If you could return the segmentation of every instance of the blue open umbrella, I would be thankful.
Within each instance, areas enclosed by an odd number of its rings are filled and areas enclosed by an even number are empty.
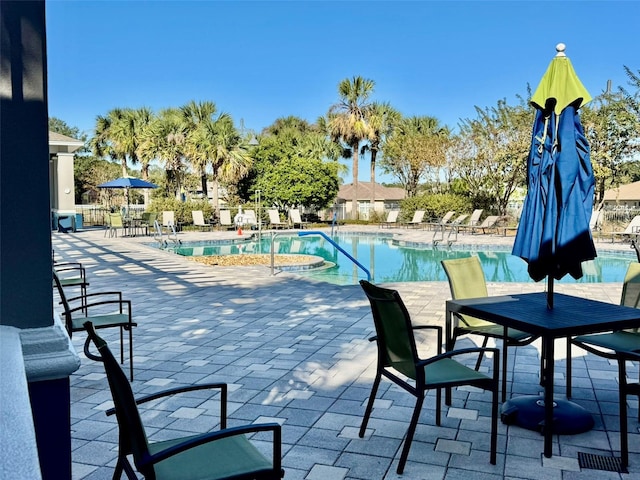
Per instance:
[[[548,277],[548,306],[553,308],[553,280],[561,278],[568,274],[577,279],[583,276],[581,263],[597,256],[589,226],[589,221],[593,207],[594,179],[590,158],[590,150],[577,112],[580,107],[592,99],[577,77],[569,59],[564,54],[564,44],[559,44],[556,48],[558,52],[548,68],[531,100],[536,112],[528,163],[528,188],[512,253],[528,262],[528,273],[535,282]]]
[[[107,182],[98,185],[98,188],[123,188],[127,191],[125,192],[127,201],[127,213],[129,210],[129,188],[159,188],[156,184],[137,178],[133,177],[120,177],[120,178]]]
[[[98,185],[98,188],[158,188],[158,186],[152,183],[138,178],[130,177],[123,177]]]

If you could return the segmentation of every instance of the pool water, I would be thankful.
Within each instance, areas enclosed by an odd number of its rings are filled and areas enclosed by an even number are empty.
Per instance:
[[[518,257],[511,255],[511,248],[483,246],[473,249],[455,246],[435,248],[431,246],[402,246],[392,240],[392,236],[357,234],[340,234],[331,238],[370,271],[373,282],[447,281],[440,260],[478,255],[488,282],[532,282],[527,272],[527,263]],[[274,240],[275,253],[284,254],[296,253],[320,256],[336,266],[315,271],[299,271],[300,275],[309,276],[336,284],[349,285],[367,278],[366,273],[321,236],[311,235],[302,237],[279,234]],[[583,277],[578,280],[566,275],[559,283],[587,283],[622,282],[629,263],[637,260],[632,252],[599,252],[599,256],[594,260],[583,263]],[[190,242],[180,245],[164,247],[165,249],[183,256],[240,254],[247,253],[270,254],[271,236],[266,234],[260,242],[254,241],[228,243]]]

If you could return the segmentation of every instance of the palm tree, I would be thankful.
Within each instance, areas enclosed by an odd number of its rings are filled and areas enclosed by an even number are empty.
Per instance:
[[[204,195],[207,196],[207,182],[206,167],[210,163],[210,159],[207,154],[207,146],[202,143],[208,140],[206,134],[202,130],[211,129],[215,130],[214,124],[227,114],[222,113],[217,119],[213,117],[217,112],[216,106],[213,102],[207,101],[197,103],[192,101],[180,108],[186,131],[185,155],[187,160],[199,174],[201,179],[201,187]]]
[[[373,80],[365,79],[359,76],[355,76],[351,79],[346,79],[340,82],[338,89],[340,100],[330,108],[328,114],[330,135],[335,140],[341,140],[349,147],[353,160],[352,172],[353,176],[353,187],[352,211],[351,215],[353,219],[358,219],[358,178],[359,144],[369,136],[369,128],[366,118],[370,104],[366,101],[373,92],[375,84]]]
[[[95,156],[102,157],[108,156],[113,160],[119,161],[122,167],[123,177],[127,175],[127,156],[125,148],[120,142],[120,138],[117,131],[122,129],[119,124],[123,122],[124,113],[123,109],[116,108],[108,112],[106,116],[97,115],[94,135],[89,143]]]
[[[195,133],[193,139],[200,147],[197,155],[199,159],[204,159],[213,167],[213,201],[215,210],[219,211],[218,186],[219,182],[234,184],[249,173],[253,162],[249,152],[250,146],[246,138],[242,138],[233,124],[232,118],[228,114],[223,114],[215,121],[209,121],[202,123],[200,127]]]
[[[179,109],[170,108],[160,111],[158,116],[154,118],[141,133],[141,141],[137,153],[141,158],[162,160],[166,172],[168,184],[173,187],[177,199],[180,193],[181,177],[184,170],[185,146],[187,135],[187,130],[184,124],[182,113]]]
[[[381,150],[381,146],[385,140],[392,132],[394,128],[401,119],[401,114],[396,110],[387,102],[381,103],[373,102],[367,112],[367,122],[370,128],[368,137],[369,145],[362,148],[363,150],[368,149],[371,155],[370,166],[371,196],[370,200],[371,208],[375,210],[375,188],[376,182],[375,173],[377,153]]]

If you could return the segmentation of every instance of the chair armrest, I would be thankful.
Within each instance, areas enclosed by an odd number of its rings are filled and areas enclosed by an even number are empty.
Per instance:
[[[234,427],[204,434],[195,438],[190,438],[180,443],[141,460],[141,466],[157,463],[182,452],[200,445],[225,438],[252,433],[264,432],[269,431],[273,432],[273,456],[272,463],[275,471],[280,471],[281,467],[281,426],[276,423],[266,423],[262,424],[256,424]]]
[[[81,310],[86,312],[90,308],[105,305],[119,305],[119,313],[122,314],[124,309],[122,305],[126,306],[126,310],[130,320],[131,320],[131,300],[104,300],[106,301],[101,301],[89,303],[74,308],[70,308],[66,313],[71,314],[77,311]],[[77,300],[84,297],[75,297]]]
[[[135,399],[136,405],[139,405],[151,401],[170,396],[184,393],[194,391],[213,389],[220,389],[221,393],[221,414],[221,429],[226,429],[227,413],[227,409],[228,387],[226,383],[208,383],[204,384],[192,385],[184,387],[178,387],[166,390]],[[115,408],[111,408],[106,411],[106,415],[109,416],[115,414]]]
[[[69,262],[63,263],[54,264],[54,269],[57,273],[73,271],[77,271],[83,280],[86,276],[86,270],[81,263],[76,263]]]
[[[84,268],[80,262],[56,262],[58,261],[54,262],[54,269],[59,270],[61,266],[62,267],[67,268],[79,268],[84,270]]]
[[[446,358],[452,358],[459,355],[474,353],[493,353],[493,373],[495,378],[497,378],[499,373],[499,362],[500,352],[498,348],[490,347],[492,348],[469,348],[454,350],[437,355],[428,359],[421,360],[418,362],[418,366],[422,367]]]
[[[84,295],[69,298],[66,300],[70,303],[75,301],[82,300],[86,301],[90,298],[98,298],[102,296],[112,295],[116,295],[119,301],[123,301],[122,298],[122,292],[114,291],[110,291],[108,292],[95,292]]]

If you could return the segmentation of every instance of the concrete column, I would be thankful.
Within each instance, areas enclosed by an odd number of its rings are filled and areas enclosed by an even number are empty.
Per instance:
[[[53,189],[51,195],[52,204],[53,228],[57,230],[58,218],[67,219],[66,221],[70,227],[74,225],[75,213],[74,182],[74,172],[73,168],[74,162],[74,154],[59,152],[51,158],[54,183],[52,185]]]
[[[50,215],[47,79],[45,4],[42,0],[25,1],[1,0],[0,5],[0,161],[0,325],[19,328],[24,357],[30,357],[25,369],[29,392],[42,479],[71,479],[71,456],[69,406],[69,376],[78,366],[79,362],[63,329],[54,323]],[[6,441],[19,433],[4,427],[0,432],[0,444],[21,447]],[[50,424],[51,406],[57,408],[63,418]],[[3,369],[18,369],[18,364],[1,365]],[[15,375],[26,375],[16,370]],[[4,402],[0,407],[4,413]]]

